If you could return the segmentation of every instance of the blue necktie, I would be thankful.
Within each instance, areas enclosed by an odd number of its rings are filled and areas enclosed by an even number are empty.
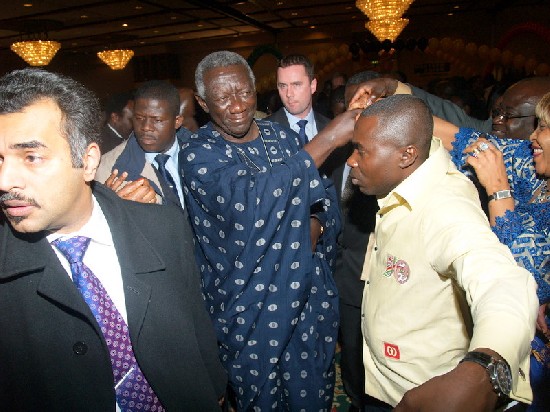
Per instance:
[[[308,122],[308,120],[302,119],[297,122],[297,124],[299,127],[299,135],[302,139],[303,144],[308,142],[307,136],[305,130],[306,125]]]
[[[63,254],[70,264],[73,280],[93,314],[104,336],[110,355],[117,403],[122,411],[138,411],[142,410],[162,412],[164,409],[146,379],[136,361],[127,325],[124,319],[99,280],[82,260],[90,242],[90,238],[79,236],[63,240],[57,239],[51,243]]]
[[[154,158],[158,165],[158,170],[159,172],[176,196],[179,200],[179,196],[176,185],[171,175],[166,168],[166,163],[171,156],[166,154],[161,153]]]

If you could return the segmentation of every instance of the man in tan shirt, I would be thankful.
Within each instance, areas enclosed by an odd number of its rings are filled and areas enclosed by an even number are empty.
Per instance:
[[[529,385],[529,345],[533,335],[537,307],[536,286],[529,272],[517,266],[510,252],[494,235],[480,206],[476,188],[452,163],[440,141],[432,138],[433,121],[430,111],[419,98],[400,95],[383,99],[366,109],[358,120],[353,137],[354,151],[348,160],[353,180],[365,194],[377,195],[379,206],[375,233],[365,260],[363,276],[366,281],[363,303],[364,359],[366,374],[366,392],[401,411],[478,411],[493,410],[495,405],[508,402],[508,397],[527,403],[531,397]]]

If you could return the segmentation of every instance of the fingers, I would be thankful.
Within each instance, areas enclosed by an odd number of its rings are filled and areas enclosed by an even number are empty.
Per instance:
[[[127,172],[123,172],[119,177],[118,174],[118,170],[114,169],[109,177],[105,182],[105,185],[115,191],[117,191],[122,187],[125,182],[127,177],[128,177],[128,173]]]
[[[124,187],[116,193],[123,199],[135,201],[143,203],[156,203],[156,194],[154,190],[146,179],[141,178],[135,181],[127,183]]]

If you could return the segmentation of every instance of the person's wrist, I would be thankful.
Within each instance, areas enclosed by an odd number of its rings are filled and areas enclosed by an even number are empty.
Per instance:
[[[488,201],[497,201],[505,199],[512,198],[512,194],[510,189],[498,189],[500,190],[488,191]]]

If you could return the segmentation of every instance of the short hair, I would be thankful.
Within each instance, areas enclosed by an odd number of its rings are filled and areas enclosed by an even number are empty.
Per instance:
[[[352,75],[346,82],[346,86],[355,85],[357,85],[370,80],[380,77],[379,73],[372,71],[362,71]]]
[[[377,117],[380,136],[386,140],[390,140],[397,146],[404,146],[412,144],[419,148],[420,154],[422,156],[428,157],[433,131],[433,119],[432,114],[429,108],[420,98],[410,95],[394,95],[379,100],[365,109],[360,115],[364,117]]]
[[[535,111],[536,115],[538,119],[544,121],[548,126],[550,123],[550,92],[547,92],[541,99],[537,104]]]
[[[252,84],[255,88],[255,77],[253,72],[246,60],[240,55],[234,52],[228,51],[218,51],[210,54],[203,58],[199,63],[195,71],[195,81],[197,93],[202,99],[206,99],[206,90],[204,82],[204,74],[209,70],[221,67],[226,67],[236,65],[244,66],[246,69]]]
[[[136,90],[134,98],[135,102],[139,99],[152,99],[164,101],[168,103],[170,113],[174,116],[179,116],[180,108],[180,98],[178,89],[172,84],[166,81],[158,80],[152,80],[144,83]]]
[[[100,126],[102,118],[99,101],[93,93],[81,84],[73,79],[63,75],[36,68],[27,68],[13,71],[0,78],[0,114],[16,113],[20,112],[25,108],[43,99],[50,99],[54,101],[62,112],[62,118],[60,128],[61,132],[68,142],[70,147],[72,164],[76,168],[83,167],[83,157],[88,146],[91,142],[100,143]]]
[[[129,101],[134,101],[134,91],[124,91],[126,92],[117,93],[109,97],[105,102],[104,112],[108,116],[114,113],[120,115],[122,115],[123,110]]]
[[[307,76],[311,82],[315,77],[314,66],[312,62],[305,56],[300,54],[293,54],[284,57],[278,61],[278,68],[284,68],[295,65],[300,65],[304,66]]]

